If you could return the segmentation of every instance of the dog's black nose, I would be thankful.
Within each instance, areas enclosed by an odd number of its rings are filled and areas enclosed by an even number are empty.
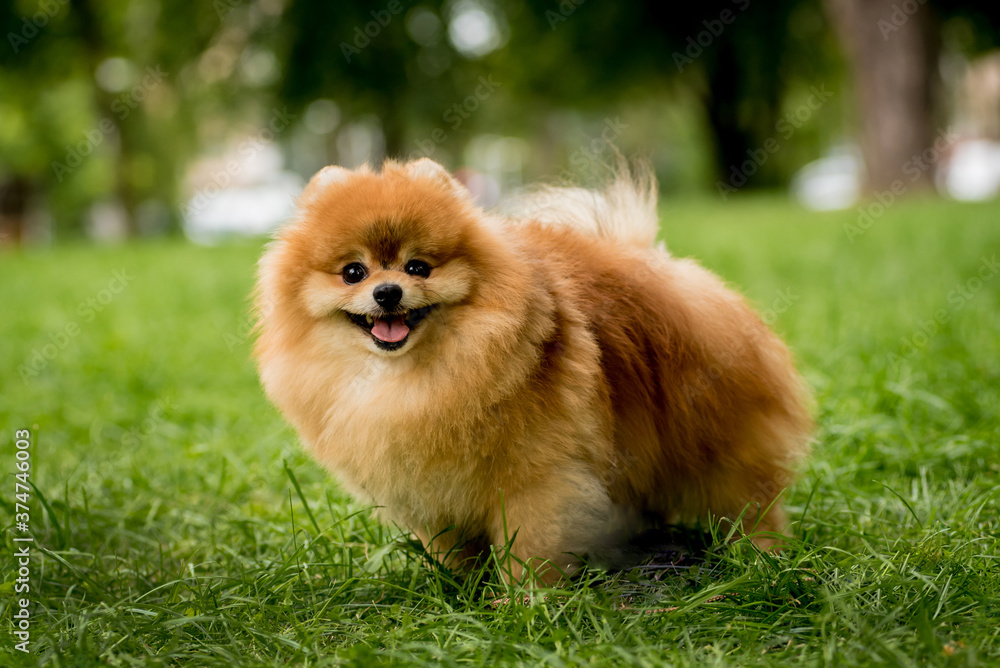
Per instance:
[[[375,300],[383,309],[390,310],[396,307],[399,303],[403,294],[402,288],[396,284],[382,284],[374,288],[373,292],[373,296]]]

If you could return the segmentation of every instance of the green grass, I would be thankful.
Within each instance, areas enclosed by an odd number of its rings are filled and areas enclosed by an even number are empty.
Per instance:
[[[258,244],[196,249],[179,241],[108,249],[73,247],[0,255],[0,383],[3,525],[0,665],[82,666],[453,665],[824,665],[883,664],[996,665],[1000,660],[1000,273],[972,282],[1000,250],[1000,204],[970,206],[936,201],[899,202],[853,243],[844,228],[857,214],[811,214],[766,196],[729,203],[666,202],[663,234],[676,254],[695,256],[748,295],[789,342],[815,395],[819,428],[812,463],[788,497],[795,538],[780,556],[759,556],[745,543],[711,549],[696,567],[613,575],[594,572],[542,600],[493,608],[489,602],[509,593],[489,572],[461,581],[438,569],[398,529],[379,526],[301,453],[294,434],[263,398],[250,360],[246,310]],[[32,654],[13,650],[14,523],[14,429],[33,429],[31,527],[38,541],[31,567]],[[70,324],[79,326],[50,359],[23,378],[18,369]],[[132,278],[92,319],[87,307],[122,269]]]

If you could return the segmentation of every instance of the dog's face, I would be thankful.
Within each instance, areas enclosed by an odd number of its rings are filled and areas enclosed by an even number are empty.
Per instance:
[[[453,310],[471,299],[482,271],[475,250],[479,220],[465,190],[434,162],[424,159],[404,166],[389,162],[380,175],[364,169],[354,172],[330,166],[315,176],[301,197],[298,219],[282,232],[278,247],[264,258],[262,282],[280,307],[340,350],[344,346],[382,356],[403,356],[418,347],[454,334],[448,327]]]

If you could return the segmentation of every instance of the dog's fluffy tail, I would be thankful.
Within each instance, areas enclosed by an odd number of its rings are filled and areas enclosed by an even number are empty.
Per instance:
[[[629,166],[622,161],[614,171],[613,177],[605,187],[593,190],[579,187],[544,186],[517,197],[505,206],[505,213],[520,219],[541,222],[545,224],[570,226],[584,233],[645,248],[654,246],[659,229],[657,210],[658,188],[655,175],[648,165]]]

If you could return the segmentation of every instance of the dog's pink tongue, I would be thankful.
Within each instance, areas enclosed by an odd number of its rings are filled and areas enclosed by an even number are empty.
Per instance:
[[[390,320],[380,319],[376,319],[371,331],[372,335],[381,340],[388,343],[394,343],[400,341],[406,337],[410,331],[408,326],[403,322],[402,317]]]

